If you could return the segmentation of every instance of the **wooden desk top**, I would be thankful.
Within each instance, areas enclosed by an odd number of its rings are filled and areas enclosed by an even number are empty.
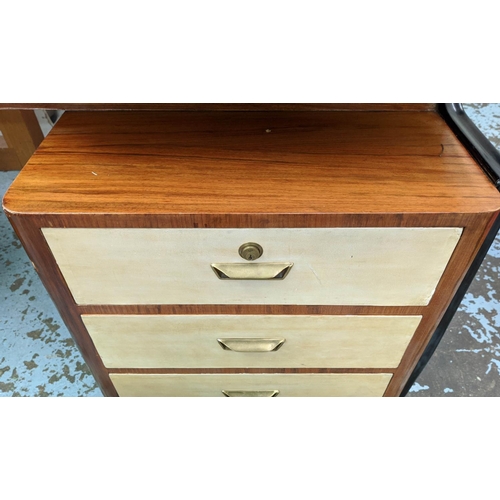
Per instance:
[[[416,111],[362,112],[352,111],[322,111],[202,112],[154,111],[66,112],[25,167],[4,198],[5,210],[14,213],[163,214],[295,214],[474,213],[499,211],[500,194],[437,113]]]

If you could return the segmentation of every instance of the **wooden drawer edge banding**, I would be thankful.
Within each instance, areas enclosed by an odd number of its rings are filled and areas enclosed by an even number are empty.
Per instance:
[[[131,396],[154,397],[168,396],[181,397],[225,397],[222,391],[233,390],[240,391],[244,390],[259,391],[280,390],[279,397],[285,397],[289,396],[302,397],[310,396],[315,397],[379,397],[383,395],[392,377],[388,372],[381,374],[236,374],[204,374],[200,375],[188,374],[159,375],[155,374],[110,374],[111,379],[119,395],[123,397]]]
[[[393,374],[395,370],[394,368],[321,368],[226,368],[221,368],[200,367],[187,369],[179,368],[148,369],[138,368],[113,368],[107,369],[107,373],[124,374],[374,374],[389,373]]]

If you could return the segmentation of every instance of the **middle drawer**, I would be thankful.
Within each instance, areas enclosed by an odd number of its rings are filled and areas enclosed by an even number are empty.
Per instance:
[[[259,315],[82,315],[82,319],[106,368],[351,368],[397,368],[422,316],[405,316]]]

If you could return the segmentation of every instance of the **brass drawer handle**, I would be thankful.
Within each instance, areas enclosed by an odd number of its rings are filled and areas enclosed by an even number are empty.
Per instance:
[[[247,391],[243,390],[239,391],[235,390],[231,391],[225,390],[221,390],[225,397],[275,397],[281,392],[278,390],[273,390],[251,391]]]
[[[257,338],[218,338],[217,340],[223,349],[238,352],[268,352],[277,351],[284,343],[286,339],[283,338],[279,339]]]
[[[242,263],[214,263],[210,265],[219,279],[248,280],[280,280],[285,278],[293,266],[293,263],[254,263],[250,264]]]

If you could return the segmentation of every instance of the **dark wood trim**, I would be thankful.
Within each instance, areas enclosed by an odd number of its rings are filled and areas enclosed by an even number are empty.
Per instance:
[[[238,315],[359,315],[385,315],[394,316],[423,315],[426,311],[426,306],[407,307],[399,306],[345,306],[315,305],[262,305],[188,304],[170,305],[164,304],[134,305],[77,305],[80,314],[97,315],[151,315],[155,314],[172,315],[182,315],[187,314],[198,315],[215,314]]]
[[[0,148],[0,171],[15,171],[20,170],[24,165],[20,162],[15,150],[10,148]]]
[[[277,214],[158,214],[89,214],[82,213],[62,214],[19,214],[4,206],[5,213],[21,218],[32,219],[39,227],[92,228],[249,228],[265,227],[270,228],[300,228],[343,227],[462,227],[473,225],[483,214],[467,213],[421,213],[353,214],[291,214],[287,213]]]
[[[443,276],[437,287],[433,297],[423,318],[397,370],[386,391],[386,396],[399,396],[402,392],[438,325],[448,309],[453,298],[488,234],[491,222],[497,215],[486,214],[482,216],[477,216],[477,222],[465,227],[461,238],[450,260]]]
[[[500,228],[500,213],[496,217],[492,218],[492,222],[486,230],[486,236],[479,250],[475,255],[474,259],[467,271],[465,276],[449,304],[439,323],[435,329],[431,337],[410,376],[405,386],[401,391],[400,396],[405,396],[411,388],[413,384],[425,367],[438,346],[444,335],[460,304],[485,257]]]
[[[204,373],[208,374],[225,373],[229,374],[244,373],[334,373],[393,373],[395,368],[377,368],[373,369],[353,368],[336,369],[332,368],[198,368],[194,369],[192,368],[186,369],[182,368],[168,369],[164,368],[160,369],[150,369],[134,368],[118,369],[109,369],[109,373],[125,373],[148,374],[165,374],[174,373],[197,374]]]
[[[37,224],[32,219],[17,217],[7,214],[9,219],[43,284],[47,290],[88,366],[105,396],[117,396],[116,391],[102,362],[86,330],[72,296],[47,244]]]
[[[15,103],[0,104],[0,109],[45,109],[83,111],[114,111],[118,110],[133,111],[406,111],[436,111],[436,104],[432,103],[316,103],[298,103],[294,104],[288,103],[187,103],[86,103],[29,103],[25,104]]]
[[[484,236],[481,245],[469,267],[465,276],[450,301],[448,306],[428,343],[419,358],[405,385],[400,392],[400,396],[405,396],[425,367],[441,341],[462,300],[477,272],[500,228],[500,214],[495,214],[491,219]],[[495,185],[500,191],[500,154],[467,116],[461,104],[439,104],[438,111],[451,129]]]
[[[0,170],[20,170],[27,162],[41,143],[44,137],[34,111],[30,110],[16,109],[0,109],[0,129],[8,148],[0,150]]]

